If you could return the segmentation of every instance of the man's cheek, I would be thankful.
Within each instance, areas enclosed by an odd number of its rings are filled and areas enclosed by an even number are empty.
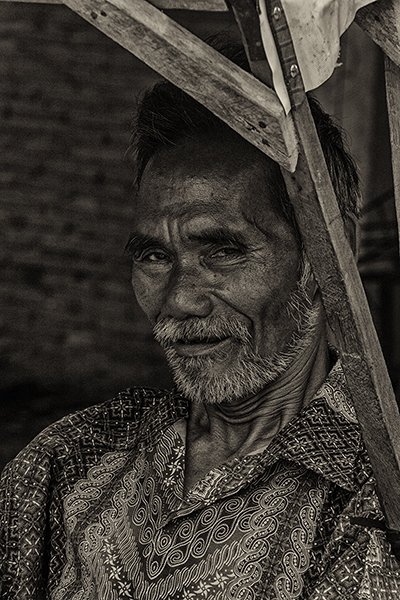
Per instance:
[[[158,291],[147,284],[143,282],[141,277],[132,276],[132,286],[137,303],[151,322],[154,323],[161,309]]]

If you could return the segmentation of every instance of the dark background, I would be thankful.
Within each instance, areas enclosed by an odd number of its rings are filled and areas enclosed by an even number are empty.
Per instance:
[[[151,331],[134,300],[130,286],[129,259],[122,254],[132,223],[131,194],[132,168],[124,158],[129,141],[130,123],[137,94],[158,77],[147,67],[65,7],[38,4],[0,3],[0,208],[1,230],[0,343],[1,393],[0,416],[0,467],[49,423],[74,410],[106,399],[129,385],[169,386],[169,377],[161,351],[152,340]],[[399,277],[382,54],[354,24],[343,38],[341,66],[317,94],[329,112],[333,113],[347,130],[350,146],[359,164],[365,198],[360,268],[394,383],[398,387],[400,362]],[[176,12],[170,14],[202,37],[214,31],[233,27],[226,14]]]

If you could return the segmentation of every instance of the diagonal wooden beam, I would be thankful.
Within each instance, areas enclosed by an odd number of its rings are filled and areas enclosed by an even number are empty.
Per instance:
[[[291,199],[305,248],[321,291],[328,322],[337,342],[352,400],[362,432],[364,442],[372,465],[388,527],[400,533],[400,417],[398,407],[355,260],[345,235],[343,223],[307,100],[295,111],[294,118],[301,146],[297,168],[294,174],[285,174],[286,185]]]
[[[166,9],[180,9],[198,11],[227,12],[227,6],[224,0],[150,0],[151,4],[159,8]]]
[[[389,57],[385,56],[385,68],[386,96],[388,111],[392,163],[392,167],[394,187],[394,195],[396,212],[399,235],[399,251],[400,249],[400,67],[393,62]]]
[[[280,102],[274,91],[240,68],[150,4],[144,0],[65,0],[65,4],[163,76],[182,89],[206,107],[261,151],[290,171],[294,170],[297,160],[297,142],[292,121],[286,117]]]
[[[188,10],[195,11],[218,12],[227,12],[227,6],[224,0],[149,0],[152,5],[164,10]],[[42,3],[47,4],[64,4],[64,0],[0,0],[4,2]]]
[[[19,2],[37,4],[63,4],[63,0],[0,0],[0,5],[1,3],[2,2],[15,3]]]
[[[400,67],[400,37],[398,17],[399,11],[399,5],[398,0],[379,0],[362,8],[357,12],[355,20],[358,24],[396,65]]]
[[[268,15],[280,58],[291,99],[296,105],[292,112],[299,139],[299,158],[294,174],[282,171],[304,245],[320,289],[328,321],[340,350],[340,355],[365,444],[372,464],[388,527],[400,533],[400,415],[383,356],[353,253],[345,234],[344,225],[302,82],[300,71],[294,79],[291,74],[291,66],[296,63],[296,57],[282,6],[276,12],[277,0],[267,3]],[[235,17],[240,20],[240,27],[245,45],[249,47],[261,39],[260,29],[246,29],[249,19],[241,19],[240,7],[247,0],[228,0],[234,9]],[[266,64],[264,73],[267,81],[270,75]],[[257,69],[260,76],[261,67],[258,61]],[[283,45],[285,50],[284,56],[280,52]]]

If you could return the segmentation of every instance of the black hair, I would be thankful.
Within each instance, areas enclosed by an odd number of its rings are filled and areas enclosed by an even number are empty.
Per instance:
[[[134,158],[136,166],[135,184],[139,186],[145,168],[149,160],[164,147],[176,145],[181,141],[198,136],[207,136],[218,137],[230,128],[206,108],[173,84],[162,80],[145,92],[139,101],[134,119],[130,153]],[[309,95],[310,107],[342,216],[346,221],[348,217],[358,216],[360,192],[359,187],[359,180],[355,164],[346,147],[342,131],[314,97]],[[207,40],[210,45],[246,71],[251,71],[242,44],[231,40],[224,34],[219,34]],[[271,186],[287,217],[293,219],[292,210],[280,169],[274,161],[265,157],[269,163],[268,176]]]

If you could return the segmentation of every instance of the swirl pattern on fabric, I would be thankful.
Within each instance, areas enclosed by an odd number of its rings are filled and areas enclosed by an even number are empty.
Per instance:
[[[80,482],[64,504],[69,531],[68,563],[53,600],[68,600],[73,591],[77,600],[120,599],[124,600],[170,598],[181,600],[188,598],[210,598],[254,600],[258,597],[265,567],[278,550],[282,555],[280,562],[285,571],[274,573],[274,598],[297,598],[302,588],[302,575],[309,563],[309,551],[314,538],[316,517],[323,505],[328,485],[319,476],[310,476],[305,483],[304,468],[294,464],[274,463],[263,475],[235,496],[220,494],[220,498],[210,506],[195,498],[191,503],[178,493],[179,485],[171,492],[166,482],[173,472],[181,483],[184,461],[184,444],[172,426],[163,438],[150,452],[142,451],[131,464],[123,454],[105,456],[101,464],[90,471],[86,480]],[[115,468],[125,464],[123,475],[111,496],[109,490]],[[77,526],[77,514],[84,507],[87,517],[93,519],[83,527]],[[87,504],[90,500],[97,509],[88,512]],[[221,490],[221,482],[214,479],[214,485]],[[217,470],[221,480],[224,475],[223,470]]]

